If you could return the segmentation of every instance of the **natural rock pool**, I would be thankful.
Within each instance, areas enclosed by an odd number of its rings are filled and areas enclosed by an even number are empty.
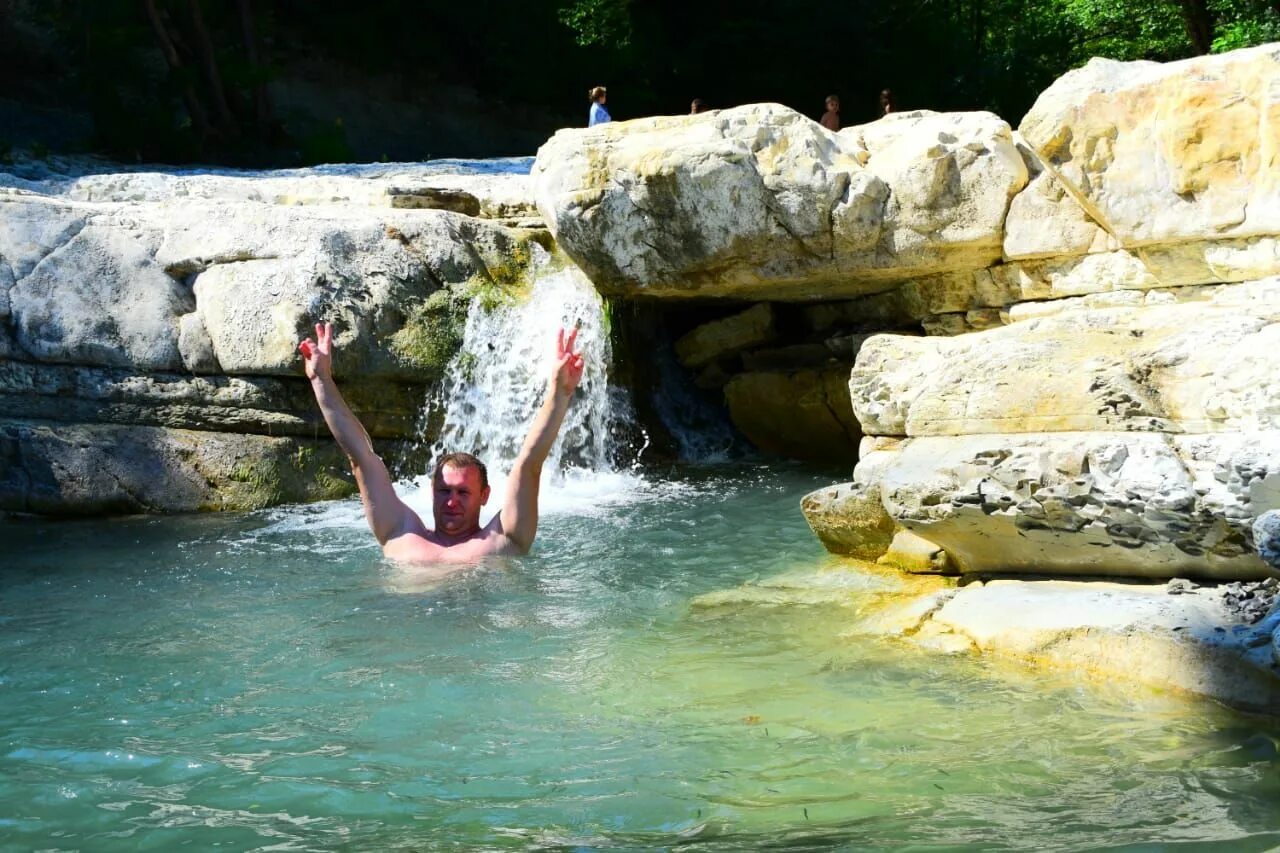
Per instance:
[[[932,655],[889,641],[844,636],[860,595],[857,576],[823,553],[797,510],[800,495],[832,480],[832,472],[747,464],[604,475],[551,489],[535,554],[439,581],[384,564],[353,501],[248,514],[66,523],[8,522],[0,588],[0,847],[7,849],[424,849],[567,849],[913,847],[1168,849],[1231,842],[1237,850],[1267,850],[1280,842],[1280,725],[1187,697],[1085,683],[1075,678],[962,656]],[[759,585],[781,574],[813,578],[805,595]],[[698,597],[746,585],[754,592],[707,607]]]

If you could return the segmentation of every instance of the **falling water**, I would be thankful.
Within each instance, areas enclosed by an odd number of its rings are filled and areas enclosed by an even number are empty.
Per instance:
[[[582,272],[570,264],[557,264],[537,246],[533,282],[527,295],[493,305],[478,297],[470,307],[461,350],[448,366],[443,384],[426,405],[444,409],[443,426],[431,456],[458,450],[476,454],[497,471],[509,471],[544,396],[554,361],[557,330],[578,328],[577,346],[585,361],[584,375],[547,463],[547,471],[563,474],[578,469],[604,474],[634,462],[638,454],[629,452],[622,437],[635,432],[626,392],[609,384],[608,372],[612,357],[607,316],[602,299]]]

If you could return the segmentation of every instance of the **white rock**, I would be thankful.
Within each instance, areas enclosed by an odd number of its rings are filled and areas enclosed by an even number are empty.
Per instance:
[[[1023,144],[1019,144],[1018,149],[1026,164],[1030,178],[1026,187],[1013,198],[1006,218],[1003,251],[1006,260],[1015,260],[1074,255],[1118,249],[1120,244],[1090,217],[1051,170],[1047,169],[1036,154]]]
[[[1280,278],[1216,289],[1203,301],[1060,313],[974,334],[951,337],[872,336],[861,346],[850,380],[851,399],[864,433],[915,436],[1086,430],[1147,430],[1193,433],[1280,429],[1280,375],[1272,355],[1280,350]]]
[[[1268,570],[1250,546],[1249,526],[1256,515],[1280,504],[1280,432],[1175,437],[1149,433],[1042,433],[926,437],[904,441],[889,464],[878,461],[878,481],[886,510],[896,523],[943,547],[960,572],[1019,572],[1055,575],[1112,575],[1160,578],[1191,575],[1229,579],[1250,579],[1268,576]]]
[[[662,117],[559,132],[540,151],[533,172],[535,198],[563,250],[604,290],[635,295],[748,297],[758,292],[777,300],[853,295],[884,289],[884,282],[955,268],[980,268],[999,257],[1004,213],[1010,198],[1026,183],[1026,168],[1014,148],[1010,128],[991,114],[904,114],[834,134],[786,107],[762,104],[688,117]]]
[[[1057,172],[1088,213],[1126,247],[1232,237],[1280,234],[1280,86],[1280,43],[1164,64],[1096,59],[1060,78],[1039,97],[1022,122],[1019,131],[1045,162]]]

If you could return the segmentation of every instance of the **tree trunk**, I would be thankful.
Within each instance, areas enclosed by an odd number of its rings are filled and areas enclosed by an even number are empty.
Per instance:
[[[185,71],[178,52],[165,26],[154,0],[144,0],[144,6],[163,55],[172,72],[181,77]],[[183,84],[183,98],[194,126],[201,139],[207,138],[210,128],[207,113],[189,80]]]
[[[206,80],[213,98],[214,105],[222,126],[229,137],[237,136],[239,132],[238,124],[229,106],[214,52],[213,45],[203,18],[199,0],[189,0],[188,4],[197,46]]]
[[[238,0],[239,12],[245,51],[255,76],[253,91],[255,121],[259,129],[259,134],[266,138],[271,123],[272,111],[266,82],[264,78],[252,8],[251,0]]]
[[[1215,28],[1212,12],[1208,7],[1207,0],[1179,0],[1179,4],[1188,36],[1194,51],[1197,55],[1206,55],[1211,51]]]

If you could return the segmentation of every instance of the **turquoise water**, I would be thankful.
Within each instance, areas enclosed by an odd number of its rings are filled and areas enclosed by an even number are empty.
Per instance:
[[[896,643],[845,637],[860,577],[849,573],[842,592],[826,603],[789,603],[785,594],[707,608],[693,603],[704,594],[832,568],[796,509],[800,494],[833,478],[793,468],[744,466],[618,478],[552,493],[535,555],[439,580],[384,565],[350,502],[237,516],[6,525],[0,589],[0,847],[7,849],[462,849],[1057,848],[1193,849],[1227,841],[1244,851],[1280,845],[1280,726],[1197,700],[1085,684],[1008,665],[927,654]]]

